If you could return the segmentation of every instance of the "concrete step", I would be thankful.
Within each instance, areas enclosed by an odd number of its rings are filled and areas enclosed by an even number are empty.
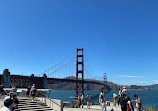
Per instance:
[[[41,105],[45,103],[37,102],[29,102],[25,101],[27,102],[19,102],[19,104],[40,104]]]
[[[38,109],[40,108],[36,109],[32,108],[33,109],[28,108],[19,109],[22,111],[49,111],[47,110],[52,111],[54,111],[52,109],[44,108]]]
[[[52,110],[52,109],[48,107],[44,107],[38,106],[39,107],[30,106],[32,107],[28,106],[26,107],[19,107],[19,109],[23,110],[21,111],[26,110],[44,110],[42,111],[48,110]]]
[[[25,109],[52,109],[48,107],[23,107],[19,109],[22,109],[20,110]]]
[[[18,105],[19,108],[28,107],[43,107],[46,108],[44,107],[50,108],[46,106],[36,105],[24,105],[26,106],[22,105],[20,106]]]
[[[54,110],[44,109],[37,109],[39,110],[35,109],[25,109],[27,110],[23,109],[22,111],[52,111]]]
[[[24,107],[45,107],[50,108],[46,106],[48,105],[42,106],[44,105],[19,105],[17,106],[21,108]]]
[[[32,99],[19,99],[19,101],[32,101]],[[38,100],[34,99],[36,100],[33,101],[40,101]]]
[[[24,98],[19,98],[19,102],[18,106],[21,111],[54,111],[52,109],[45,104],[41,102],[40,101],[35,99],[33,102],[31,98],[27,98],[23,97]]]
[[[30,105],[39,106],[48,106],[42,103],[40,104],[33,103],[35,104],[28,104],[30,103],[24,104],[21,103],[17,105],[20,106],[26,106]]]

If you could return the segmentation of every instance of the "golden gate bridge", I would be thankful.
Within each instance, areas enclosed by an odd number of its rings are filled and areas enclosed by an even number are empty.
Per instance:
[[[0,75],[0,80],[1,84],[3,84],[5,88],[8,88],[12,86],[16,86],[18,88],[26,88],[29,86],[27,85],[36,84],[37,89],[38,88],[47,88],[47,84],[62,83],[75,83],[76,85],[76,96],[78,96],[80,94],[84,94],[84,84],[94,84],[101,85],[104,87],[101,89],[111,90],[111,89],[107,84],[107,76],[104,72],[104,74],[103,78],[104,82],[95,81],[92,69],[88,61],[88,59],[85,59],[85,55],[84,50],[83,48],[77,48],[73,53],[68,56],[58,63],[52,67],[48,69],[37,75],[31,74],[31,76],[18,75],[14,75],[10,74],[9,69],[6,69],[4,70],[2,75]],[[75,79],[73,78],[68,78],[71,76],[75,77]]]

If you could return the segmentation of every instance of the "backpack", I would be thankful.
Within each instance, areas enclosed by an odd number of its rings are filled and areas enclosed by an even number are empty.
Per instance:
[[[126,105],[126,99],[122,97],[120,97],[120,103],[121,107],[127,106]]]

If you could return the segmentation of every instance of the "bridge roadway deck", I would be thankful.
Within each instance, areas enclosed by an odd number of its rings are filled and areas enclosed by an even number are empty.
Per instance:
[[[55,78],[47,78],[47,84],[50,84],[63,82],[76,83],[76,82],[79,83],[89,84],[93,84],[102,85],[106,87],[109,92],[111,89],[108,85],[106,85],[103,83],[97,81],[87,80],[82,81],[82,80],[69,79]],[[104,88],[103,87],[103,89],[104,89]]]
[[[17,91],[15,92],[22,92],[22,90],[26,91],[28,89],[26,88],[17,88]],[[41,91],[44,92],[52,90],[50,89],[37,89],[37,91]],[[11,91],[12,91],[12,88],[4,88],[4,90]]]
[[[75,82],[79,83],[83,83],[83,82],[87,84],[89,83],[101,85],[105,85],[105,84],[97,81],[85,80],[84,81],[80,80],[68,79],[52,78],[47,78],[48,83],[61,82],[66,82],[77,83]]]

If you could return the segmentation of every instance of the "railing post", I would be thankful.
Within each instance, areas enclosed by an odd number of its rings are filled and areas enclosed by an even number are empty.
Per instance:
[[[49,99],[50,95],[51,89],[50,91],[49,89],[48,97]]]
[[[61,103],[61,107],[60,111],[63,111],[63,102],[61,100],[60,103],[61,101],[60,105]]]

